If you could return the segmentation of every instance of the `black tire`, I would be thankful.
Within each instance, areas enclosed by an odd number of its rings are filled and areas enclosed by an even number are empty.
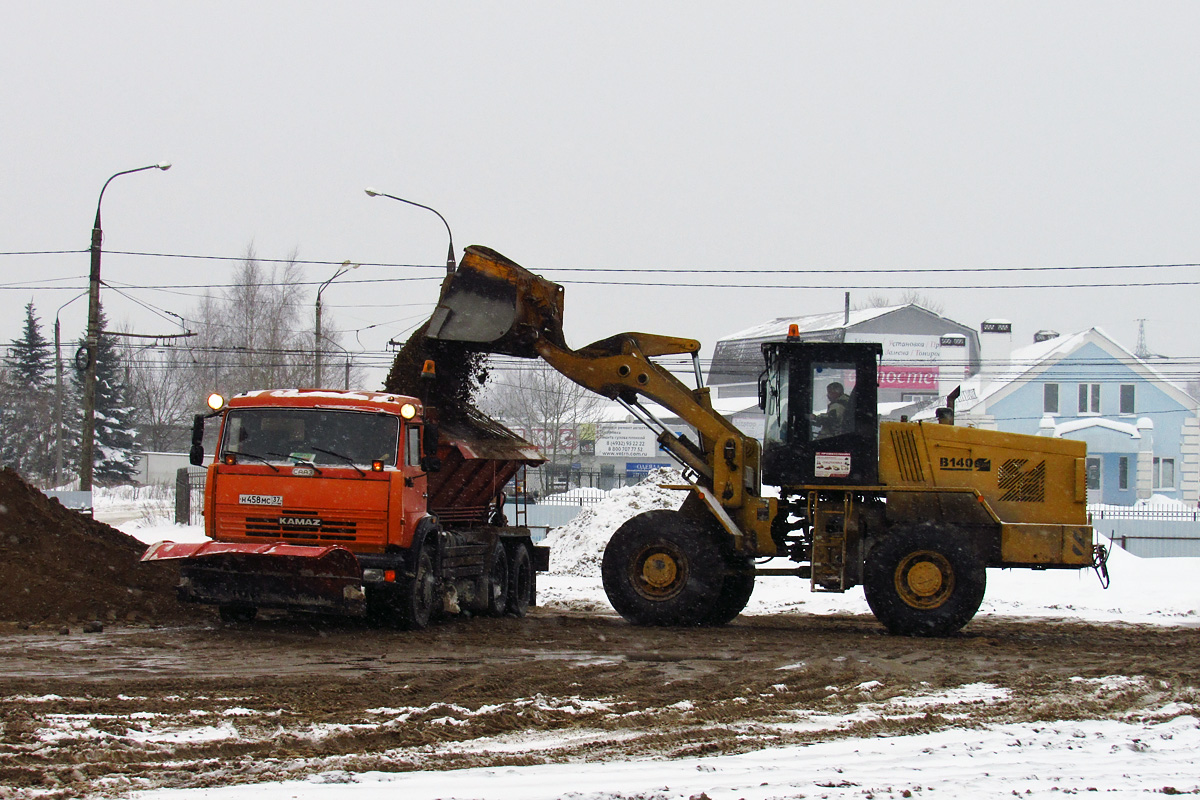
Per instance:
[[[720,544],[718,531],[676,511],[655,510],[640,514],[627,521],[616,531],[606,547],[602,562],[603,585],[610,602],[620,615],[634,625],[689,626],[712,624],[713,608],[720,603],[728,569]]]
[[[224,623],[238,624],[251,622],[256,618],[258,609],[255,606],[247,604],[230,604],[219,606],[218,611],[219,617]]]
[[[723,581],[719,599],[714,605],[704,624],[716,626],[725,625],[737,617],[745,607],[753,591],[755,578],[749,564],[733,564]]]
[[[916,527],[897,529],[872,547],[865,563],[864,588],[867,601],[876,618],[893,634],[916,636],[945,636],[955,633],[974,617],[983,599],[986,586],[986,565],[974,542],[953,529],[928,523]]]
[[[509,559],[503,544],[497,540],[494,545],[486,563],[487,570],[485,575],[484,588],[487,599],[486,613],[490,616],[497,617],[502,616],[506,613],[510,594]]]
[[[523,542],[518,542],[511,555],[510,564],[510,577],[507,609],[507,613],[517,617],[525,617],[533,600],[534,584],[534,571],[528,546]]]
[[[438,585],[431,548],[422,541],[412,555],[411,573],[406,575],[397,585],[393,603],[394,621],[398,627],[408,630],[422,629],[428,626],[438,605]]]

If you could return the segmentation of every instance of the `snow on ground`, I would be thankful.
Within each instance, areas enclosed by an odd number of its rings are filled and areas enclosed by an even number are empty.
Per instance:
[[[622,762],[556,764],[528,767],[466,769],[450,772],[330,773],[309,781],[188,790],[161,790],[135,794],[139,800],[238,800],[252,797],[258,800],[340,800],[488,798],[495,800],[577,800],[707,798],[714,800],[794,798],[990,798],[1004,797],[1047,798],[1093,791],[1106,798],[1200,793],[1194,755],[1200,744],[1200,721],[1190,715],[1163,722],[1082,721],[995,725],[973,730],[954,729],[928,734],[868,739],[849,739],[728,756]]]
[[[143,800],[325,798],[372,800],[376,798],[488,798],[522,800],[568,797],[578,800],[633,798],[767,798],[1054,797],[1088,791],[1119,797],[1200,792],[1200,723],[1191,709],[1160,709],[1158,714],[1141,712],[1125,719],[993,725],[887,738],[842,739],[731,756],[400,773],[326,773],[311,781],[137,793]],[[1104,591],[1092,571],[989,570],[987,594],[980,615],[1193,626],[1200,622],[1200,559],[1139,559],[1117,548],[1108,562],[1113,585]],[[616,490],[547,537],[553,572],[539,577],[539,603],[545,608],[612,613],[599,583],[599,560],[607,537],[628,517],[640,511],[677,506],[683,495],[656,485],[679,479],[667,474],[637,486]],[[776,576],[759,580],[745,615],[869,613],[860,588],[841,595],[810,592],[806,581]],[[96,515],[136,512],[118,527],[144,542],[203,540],[199,527],[173,525],[161,498],[129,496],[109,497],[98,494]],[[991,702],[1003,696],[995,686],[963,686],[939,702]],[[794,725],[838,726],[846,720],[798,718]],[[869,707],[857,713],[886,713]]]

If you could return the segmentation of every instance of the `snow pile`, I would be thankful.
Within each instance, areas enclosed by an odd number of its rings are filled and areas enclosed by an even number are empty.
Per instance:
[[[652,472],[638,484],[613,490],[597,503],[586,507],[570,522],[551,531],[542,543],[551,549],[551,574],[584,577],[599,577],[603,550],[611,536],[626,520],[642,512],[659,509],[675,510],[679,508],[688,492],[661,488],[661,484],[682,484],[684,479],[676,469],[664,468]]]

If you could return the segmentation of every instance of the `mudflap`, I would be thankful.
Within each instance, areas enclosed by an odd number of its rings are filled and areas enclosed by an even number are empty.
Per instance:
[[[352,552],[340,546],[313,547],[283,543],[261,544],[241,544],[216,542],[186,543],[161,542],[149,547],[141,561],[181,560],[178,596],[181,601],[226,606],[245,606],[289,609],[356,616],[367,613],[361,566]]]

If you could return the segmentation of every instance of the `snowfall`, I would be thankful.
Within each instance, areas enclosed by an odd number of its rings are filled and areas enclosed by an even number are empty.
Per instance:
[[[296,798],[352,800],[446,798],[540,799],[691,798],[766,800],[770,798],[997,797],[1056,797],[1089,791],[1120,798],[1153,794],[1200,794],[1200,709],[1175,705],[1111,720],[999,724],[882,738],[844,739],[724,756],[394,773],[333,773],[308,780],[200,789],[147,791],[132,795],[140,800],[240,799],[277,800]],[[1108,563],[1113,583],[1105,591],[1094,572],[989,571],[987,595],[979,616],[1196,627],[1200,624],[1200,558],[1139,559],[1116,547]],[[545,542],[553,548],[552,572],[539,579],[539,603],[543,608],[611,613],[599,581],[598,564],[606,538],[624,519],[643,510],[677,506],[681,496],[650,481],[596,498],[572,522],[550,532]],[[96,515],[144,542],[203,540],[201,528],[170,524],[165,497],[143,490],[114,490],[96,497]],[[860,590],[842,595],[798,592],[792,580],[760,580],[744,615],[848,613],[870,613]],[[959,687],[945,702],[995,703],[1007,690],[985,683]],[[1145,676],[1114,676],[1096,681],[1099,692]],[[855,711],[855,718],[885,710],[868,706]],[[822,724],[834,728],[838,720],[822,720]]]

